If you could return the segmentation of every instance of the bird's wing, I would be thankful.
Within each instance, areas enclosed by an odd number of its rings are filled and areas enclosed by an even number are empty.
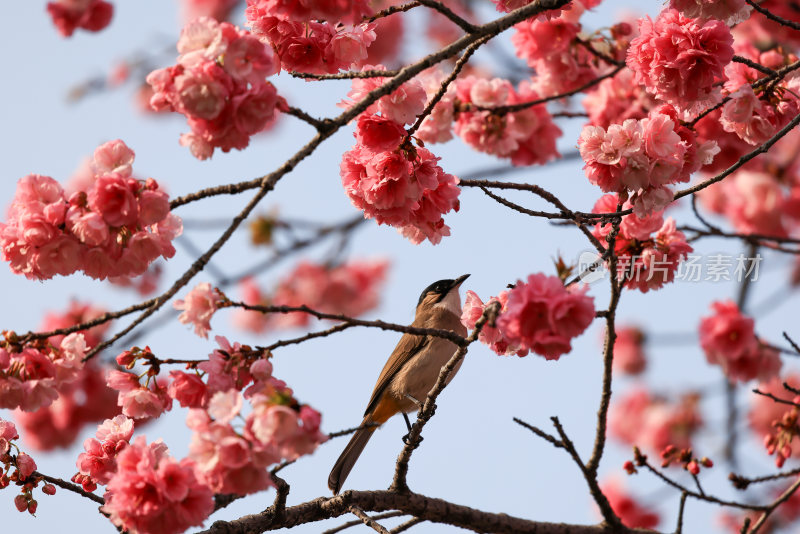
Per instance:
[[[381,397],[393,378],[401,368],[429,342],[429,336],[424,336],[408,334],[404,334],[386,363],[379,377],[365,412],[365,416],[371,413],[376,407]]]

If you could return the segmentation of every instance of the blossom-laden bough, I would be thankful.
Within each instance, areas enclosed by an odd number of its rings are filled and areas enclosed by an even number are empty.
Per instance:
[[[190,129],[177,140],[200,161],[245,148],[287,114],[314,130],[313,137],[278,167],[254,179],[201,189],[170,201],[161,183],[133,176],[134,153],[121,139],[102,144],[74,179],[65,184],[36,173],[21,178],[0,234],[0,249],[12,272],[40,281],[81,272],[92,278],[152,289],[159,285],[156,258],[171,259],[182,241],[196,261],[155,298],[109,313],[81,303],[27,335],[5,330],[0,345],[0,406],[15,409],[18,425],[0,419],[0,487],[18,486],[17,510],[36,513],[35,489],[52,496],[56,486],[102,504],[101,513],[126,532],[173,534],[204,523],[213,512],[239,497],[275,488],[275,503],[261,514],[212,524],[211,532],[262,531],[347,515],[381,533],[391,515],[411,515],[395,532],[429,521],[491,532],[630,532],[668,526],[615,475],[649,474],[677,492],[677,533],[684,531],[684,508],[689,499],[723,506],[726,523],[751,534],[789,526],[797,519],[799,477],[796,468],[755,478],[732,472],[730,480],[738,490],[777,482],[757,498],[729,499],[709,490],[708,469],[737,468],[737,386],[758,381],[749,422],[780,469],[800,452],[800,392],[790,375],[780,374],[800,351],[790,331],[777,341],[747,302],[761,252],[795,258],[800,254],[800,175],[796,147],[800,108],[797,13],[785,0],[671,0],[656,16],[622,20],[594,32],[586,22],[597,0],[496,0],[492,16],[461,1],[248,0],[242,10],[231,0],[183,1],[185,20],[171,67],[153,68],[139,94],[150,110],[183,115]],[[478,340],[499,355],[536,355],[550,361],[572,360],[573,344],[596,321],[605,327],[593,444],[587,456],[555,415],[550,432],[516,417],[515,422],[567,454],[580,472],[603,520],[599,525],[563,525],[490,513],[412,492],[407,478],[413,456],[450,376]],[[398,458],[388,491],[352,491],[287,507],[290,484],[277,474],[341,433],[324,434],[321,412],[302,402],[304,385],[276,379],[282,349],[358,327],[446,338],[458,346],[419,409]],[[461,318],[469,336],[359,317],[376,308],[390,261],[347,258],[360,218],[393,227],[413,245],[446,247],[456,240],[480,241],[484,236],[459,234],[457,216],[475,209],[465,192],[476,187],[512,213],[578,228],[591,248],[589,265],[557,258],[552,273],[521,266],[511,280],[495,280],[486,303],[469,289]],[[724,376],[726,396],[725,454],[703,456],[706,391],[653,391],[642,384],[660,343],[648,325],[617,324],[626,300],[659,298],[683,283],[701,239],[740,240],[746,248],[736,302],[719,295],[698,316],[696,354]],[[262,216],[252,224],[253,243],[273,249],[272,257],[232,276],[220,276],[211,261],[268,194],[331,137],[352,126],[355,144],[341,153],[337,182],[360,217],[335,225]],[[203,338],[224,328],[216,315],[229,315],[246,331],[271,334],[327,320],[325,328],[255,346],[216,336],[217,345],[207,357],[171,358],[142,343],[128,345],[109,366],[101,354],[130,335],[146,336],[150,318],[178,295],[172,314]],[[430,146],[460,138],[461,148],[510,162],[511,172],[561,161],[559,119],[588,118],[575,142],[585,170],[554,184],[527,173],[524,182],[458,178]],[[206,250],[195,250],[175,211],[188,204],[249,191],[253,196]],[[99,0],[58,0],[46,8],[60,34],[102,30],[111,22],[113,5]],[[70,445],[84,424],[99,424],[79,455],[71,482],[41,473],[19,442],[18,427],[33,450]],[[349,79],[350,89],[337,116],[317,118],[281,88],[283,72],[312,88]],[[175,402],[187,410],[191,441],[185,458],[173,457],[164,441],[146,438],[147,424],[170,413]],[[424,12],[433,51],[412,62],[402,60],[397,44],[408,20]],[[326,259],[303,259],[271,286],[255,279],[280,261],[338,237]],[[513,69],[479,59],[507,29],[514,49]],[[572,209],[559,197],[575,183],[592,191],[592,210]],[[634,447],[633,457],[608,475],[607,440]],[[114,88],[135,75],[129,64],[93,88]],[[676,203],[689,196],[696,225],[686,224]],[[112,320],[139,314],[115,333],[105,332]],[[549,211],[524,206],[530,194],[549,205]],[[637,382],[618,394],[615,374]],[[213,278],[184,291],[200,272]],[[228,296],[230,284],[240,285],[241,302]],[[580,95],[585,114],[567,107]],[[588,285],[599,272],[604,285]]]

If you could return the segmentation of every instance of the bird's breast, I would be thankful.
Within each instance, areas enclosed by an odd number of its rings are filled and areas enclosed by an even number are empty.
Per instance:
[[[443,366],[448,362],[458,348],[455,344],[443,338],[432,337],[426,346],[420,352],[398,371],[389,388],[392,396],[397,399],[403,412],[417,411],[418,406],[406,397],[409,395],[420,402],[424,402],[428,393],[435,384]],[[462,363],[462,359],[448,377],[448,383],[452,380]]]

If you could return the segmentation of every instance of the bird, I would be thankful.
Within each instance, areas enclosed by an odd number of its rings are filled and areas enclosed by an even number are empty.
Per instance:
[[[406,413],[419,409],[437,380],[441,370],[457,349],[456,344],[442,337],[404,333],[382,369],[367,406],[361,426],[356,431],[333,467],[328,479],[328,486],[336,496],[376,428],[398,413],[402,413],[410,433],[411,424]],[[460,319],[462,311],[459,287],[470,275],[466,274],[454,279],[445,279],[434,282],[423,290],[416,307],[415,318],[411,326],[449,330],[463,337],[467,332]],[[448,384],[460,367],[460,361],[447,378]],[[402,439],[407,441],[408,433]]]

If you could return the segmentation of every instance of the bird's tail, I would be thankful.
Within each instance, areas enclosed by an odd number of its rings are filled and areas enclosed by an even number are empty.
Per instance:
[[[366,416],[362,423],[362,427],[357,430],[333,467],[328,479],[328,487],[332,490],[334,494],[338,494],[343,484],[376,428],[376,426],[365,426],[373,423],[372,417]]]

